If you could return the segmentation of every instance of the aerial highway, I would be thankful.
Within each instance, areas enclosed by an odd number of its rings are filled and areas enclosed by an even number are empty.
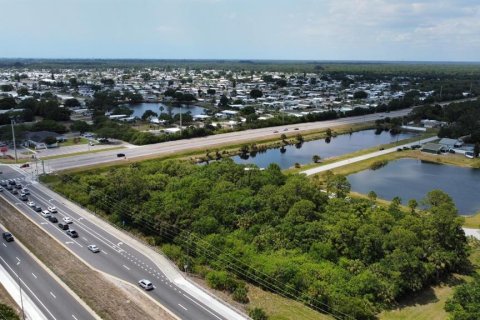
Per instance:
[[[407,115],[412,109],[406,109],[387,113],[378,113],[361,116],[342,118],[333,120],[304,123],[273,127],[232,132],[204,137],[180,140],[142,146],[118,150],[113,150],[54,159],[46,161],[48,170],[51,171],[57,171],[117,161],[122,160],[117,157],[118,153],[124,154],[127,159],[165,155],[173,154],[194,149],[207,149],[222,145],[234,144],[261,139],[278,137],[282,134],[288,134],[294,132],[299,133],[310,130],[321,129],[343,125],[354,124],[382,119],[386,117],[399,117]]]
[[[74,320],[93,319],[97,318],[78,301],[78,297],[74,297],[47,272],[27,253],[19,243],[17,238],[13,242],[8,242],[2,238],[0,248],[0,264],[21,287],[22,295],[27,295],[32,302],[36,305],[39,312],[29,317],[33,319],[43,315],[44,319],[55,320],[60,320],[67,319]],[[0,232],[7,231],[2,228]]]
[[[96,269],[137,286],[140,279],[147,279],[152,282],[155,288],[144,292],[157,301],[180,319],[202,320],[213,319],[245,319],[246,317],[211,296],[189,282],[164,257],[123,233],[99,218],[61,197],[39,183],[26,181],[24,176],[20,171],[9,166],[0,166],[3,173],[0,180],[15,179],[30,190],[29,200],[34,202],[44,210],[54,205],[58,211],[54,214],[61,223],[65,217],[70,217],[72,222],[67,225],[78,232],[78,238],[71,238],[65,231],[60,229],[57,223],[53,223],[36,212],[17,196],[6,190],[1,193],[3,197],[32,219],[41,228],[67,246],[71,251]],[[97,253],[90,252],[87,247],[94,244],[101,250]]]

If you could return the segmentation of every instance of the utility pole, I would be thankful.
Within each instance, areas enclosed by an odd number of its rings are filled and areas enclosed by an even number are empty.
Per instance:
[[[180,129],[182,132],[182,105],[180,105]]]
[[[15,122],[14,119],[11,119],[11,124],[12,132],[13,142],[15,157],[15,163],[17,163],[18,159],[17,157],[17,153],[15,137],[14,126]]]

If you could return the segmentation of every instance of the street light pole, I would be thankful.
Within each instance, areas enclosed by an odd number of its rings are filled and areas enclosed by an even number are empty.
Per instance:
[[[16,164],[18,160],[17,155],[16,143],[15,138],[14,125],[15,123],[13,119],[11,119],[11,124],[12,132],[13,142],[15,157],[15,162]]]

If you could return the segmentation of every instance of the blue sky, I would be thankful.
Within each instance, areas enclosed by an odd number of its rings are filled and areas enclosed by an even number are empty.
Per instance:
[[[430,0],[420,1],[398,0],[41,0],[0,0],[2,11],[0,22],[0,57],[85,58],[233,59],[381,60],[410,61],[480,61],[480,0]]]

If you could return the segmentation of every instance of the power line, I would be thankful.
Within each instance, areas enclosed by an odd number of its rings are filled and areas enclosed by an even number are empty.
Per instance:
[[[292,299],[303,303],[312,308],[330,315],[337,319],[341,319],[338,314],[347,319],[355,319],[351,316],[338,310],[332,309],[332,306],[326,304],[312,297],[308,297],[309,301],[303,299],[304,293],[288,284],[285,284],[265,273],[247,264],[243,261],[238,259],[229,252],[222,251],[212,245],[203,239],[192,233],[170,224],[162,223],[159,230],[154,222],[147,220],[143,217],[134,216],[131,209],[116,199],[102,192],[102,198],[96,199],[108,207],[116,207],[120,209],[122,214],[130,218],[136,224],[142,223],[141,225],[148,228],[151,232],[156,233],[160,232],[162,236],[165,236],[173,241],[180,241],[179,237],[183,237],[186,244],[188,244],[188,240],[187,235],[198,242],[194,244],[210,257],[226,265],[226,269],[278,294],[286,298]],[[82,187],[87,194],[91,191],[89,186],[85,186],[81,184],[76,185]],[[169,230],[170,228],[178,232]],[[327,310],[331,310],[335,313],[333,313]],[[71,180],[69,176],[66,177]]]

